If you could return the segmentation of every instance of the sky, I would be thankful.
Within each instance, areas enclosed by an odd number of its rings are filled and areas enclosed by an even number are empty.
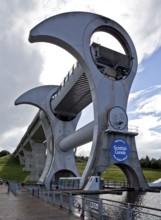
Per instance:
[[[159,0],[126,0],[40,0],[32,0],[28,1],[20,0],[0,0],[0,27],[1,31],[0,36],[0,101],[1,105],[0,112],[0,150],[4,149],[13,152],[35,115],[38,109],[29,105],[14,106],[14,101],[22,94],[28,90],[41,85],[59,85],[70,70],[75,60],[69,53],[58,47],[50,44],[42,43],[29,43],[28,38],[30,30],[36,25],[47,18],[60,13],[74,11],[83,11],[95,13],[105,16],[119,23],[130,35],[135,45],[138,57],[138,70],[132,86],[128,102],[128,109],[129,125],[139,126],[139,134],[136,138],[136,143],[138,151],[139,157],[144,157],[147,155],[152,158],[161,158],[161,62],[161,1]],[[86,155],[89,150],[87,146],[80,148],[80,154]],[[86,121],[89,110],[83,112],[83,120]]]

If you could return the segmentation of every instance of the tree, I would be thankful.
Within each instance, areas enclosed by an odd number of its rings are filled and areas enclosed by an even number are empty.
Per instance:
[[[151,162],[148,156],[144,157],[146,158],[141,158],[140,161],[141,167],[146,168],[151,168]]]
[[[5,150],[1,150],[3,151],[0,151],[0,157],[7,156],[5,155],[10,155],[10,152]]]
[[[153,159],[155,158],[149,159],[149,158],[147,155],[145,158],[141,158],[140,161],[141,167],[144,168],[159,169],[161,169],[161,158],[159,159]]]
[[[161,164],[160,160],[157,160],[153,158],[151,160],[151,168],[154,169],[161,169]]]
[[[146,156],[145,161],[145,168],[151,168],[151,162],[148,156]]]

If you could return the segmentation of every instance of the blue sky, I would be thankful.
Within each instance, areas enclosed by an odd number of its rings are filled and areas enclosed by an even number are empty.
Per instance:
[[[134,80],[131,90],[131,92],[134,92],[139,90],[148,88],[149,87],[154,86],[161,83],[161,48],[158,48],[157,51],[156,51],[148,57],[143,60],[140,65],[141,67],[139,68],[143,70],[142,71],[137,73],[137,74]]]
[[[72,11],[86,11],[100,14],[116,21],[129,33],[135,45],[138,56],[138,64],[139,62],[138,72],[134,80],[129,98],[128,106],[129,124],[134,125],[139,127],[139,134],[136,139],[136,141],[139,157],[144,157],[148,154],[150,157],[161,158],[161,58],[161,1],[159,0],[127,0],[71,0],[38,0],[32,0],[28,1],[20,0],[0,0],[0,26],[1,30],[0,39],[0,74],[1,78],[0,83],[0,100],[1,104],[0,113],[0,150],[5,149],[13,152],[36,113],[37,109],[34,107],[25,105],[19,106],[14,106],[14,102],[18,96],[30,89],[40,85],[53,84],[59,85],[63,80],[67,73],[75,62],[74,58],[66,52],[56,46],[42,43],[34,44],[29,44],[28,39],[29,31],[38,23],[47,18],[60,13]],[[82,154],[86,154],[89,147],[80,148]],[[83,114],[85,118],[81,120],[87,121],[89,109]],[[62,57],[64,58],[62,66]]]
[[[161,97],[161,56],[161,48],[158,48],[155,52],[141,62],[141,67],[142,71],[138,72],[136,76],[132,86],[128,104],[129,123],[133,124],[139,127],[139,134],[136,138],[139,155],[143,157],[147,154],[151,157],[160,158],[161,156]]]

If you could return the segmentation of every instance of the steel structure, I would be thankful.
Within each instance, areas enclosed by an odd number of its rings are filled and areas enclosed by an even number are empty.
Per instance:
[[[37,106],[40,109],[39,116],[43,129],[47,147],[47,154],[44,169],[39,179],[40,182],[45,183],[46,187],[49,187],[52,181],[57,181],[60,176],[79,176],[75,162],[74,153],[75,148],[92,140],[92,145],[87,165],[81,178],[81,183],[80,188],[84,188],[86,185],[90,176],[100,176],[103,171],[108,167],[114,164],[121,168],[126,175],[129,182],[129,186],[136,189],[143,188],[148,188],[139,163],[135,141],[135,136],[139,133],[128,130],[128,119],[126,111],[129,92],[137,70],[137,57],[134,45],[131,39],[125,30],[116,22],[108,18],[96,14],[84,12],[71,12],[54,16],[43,21],[31,30],[29,37],[29,42],[45,42],[55,44],[65,49],[77,59],[77,63],[68,74],[61,86],[42,86],[31,90],[25,93],[16,100],[15,104],[29,104]],[[95,42],[91,43],[91,38],[94,33],[99,31],[107,33],[115,37],[124,50],[124,54],[115,51],[100,45]],[[76,131],[76,127],[83,109],[91,103],[93,103],[94,117],[94,121]],[[16,155],[20,155],[23,147],[19,146],[15,152]]]

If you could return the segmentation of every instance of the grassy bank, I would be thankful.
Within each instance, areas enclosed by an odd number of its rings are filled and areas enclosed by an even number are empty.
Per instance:
[[[0,178],[2,178],[4,180],[10,180],[20,182],[27,182],[28,180],[29,173],[25,171],[24,170],[23,166],[21,166],[17,160],[12,156],[8,155],[9,156],[1,157],[0,160]],[[102,176],[105,181],[113,181],[118,182],[127,180],[123,172],[116,166],[113,166],[108,169],[107,169],[103,172]],[[145,177],[147,181],[154,181],[160,178],[161,178],[161,170],[155,170],[145,169],[147,170],[143,170]],[[80,163],[77,164],[80,174],[82,174],[86,164]]]
[[[114,181],[118,182],[125,181],[126,179],[126,178],[123,172],[116,166],[113,166],[107,169],[103,172],[102,176],[105,181]],[[156,180],[160,178],[161,178],[161,170],[155,170],[147,169],[143,169],[144,177],[145,175],[146,180],[151,182]],[[78,167],[78,169],[81,174],[82,174],[85,167],[85,164],[80,164],[79,162]]]
[[[22,166],[18,163],[20,162],[16,160],[13,156],[7,155],[8,156],[1,157],[0,160],[0,178],[2,178],[4,180],[8,180],[20,182],[26,182],[28,179],[28,172],[27,172],[23,170],[23,166]]]

